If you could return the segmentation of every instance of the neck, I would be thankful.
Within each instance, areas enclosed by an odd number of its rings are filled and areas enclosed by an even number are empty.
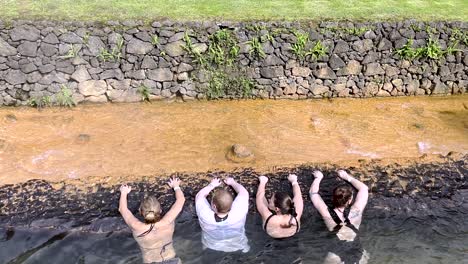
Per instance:
[[[225,213],[216,213],[216,214],[218,217],[222,218],[228,215],[229,212]]]
[[[343,207],[339,207],[335,208],[340,212],[343,213],[345,209],[344,205]]]

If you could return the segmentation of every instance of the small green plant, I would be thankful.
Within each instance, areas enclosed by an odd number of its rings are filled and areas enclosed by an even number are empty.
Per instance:
[[[454,28],[453,27],[452,32],[450,39],[453,42],[457,41],[461,42],[466,46],[468,46],[468,35],[466,32],[462,32],[459,28]]]
[[[303,60],[305,58],[306,54],[307,53],[305,49],[308,42],[309,42],[309,38],[308,34],[306,34],[298,32],[294,32],[294,34],[296,37],[296,42],[292,44],[291,48],[293,53],[299,60]]]
[[[409,39],[405,45],[401,48],[395,50],[395,52],[399,57],[403,59],[412,60],[416,58],[417,57],[417,53],[416,49],[413,48],[413,40],[411,39]]]
[[[411,24],[410,27],[413,31],[418,32],[422,31],[422,28],[417,24]]]
[[[165,51],[161,51],[160,54],[161,58],[162,57],[168,56],[167,55]]]
[[[427,33],[427,34],[432,35],[437,33],[437,29],[432,27],[428,25],[426,25],[425,30]]]
[[[124,43],[123,37],[119,35],[117,39],[117,43],[116,44],[112,49],[110,52],[109,50],[102,48],[100,51],[98,58],[105,62],[108,61],[113,61],[115,62],[120,60],[121,59],[122,53],[121,53]]]
[[[88,32],[87,31],[83,37],[83,43],[86,45],[89,43],[90,33]]]
[[[207,98],[211,100],[216,99],[223,97],[236,98],[240,97],[243,98],[248,98],[252,97],[252,93],[255,86],[253,81],[247,78],[242,75],[239,76],[235,74],[224,72],[226,71],[209,71],[210,77],[208,86],[205,91]]]
[[[52,104],[50,96],[43,96],[39,97],[29,98],[28,103],[29,106],[38,108],[38,109],[46,107],[53,105]]]
[[[64,107],[72,107],[76,105],[72,97],[73,93],[67,86],[63,85],[62,84],[60,92],[56,95],[56,101],[57,105]]]
[[[212,35],[210,37],[210,43],[208,49],[208,54],[209,60],[217,66],[221,66],[226,65],[231,66],[238,56],[240,48],[234,35],[232,31],[227,29],[222,29],[217,31]]]
[[[159,43],[159,39],[158,35],[152,35],[151,38],[151,43],[153,46],[157,46]]]
[[[446,54],[452,55],[456,52],[462,51],[462,50],[457,48],[457,47],[459,43],[459,41],[457,40],[453,42],[452,42],[443,53]]]
[[[79,50],[80,49],[76,47],[72,44],[71,43],[69,50],[66,55],[62,56],[62,58],[66,59],[75,58],[78,54]]]
[[[196,49],[190,37],[188,32],[186,31],[184,35],[183,39],[185,43],[186,44],[181,47],[185,50],[193,57],[194,61],[195,62],[202,66],[202,68],[206,67],[207,62],[204,56],[202,56],[202,55],[198,49]]]
[[[264,43],[270,41],[268,42],[273,43],[275,40],[273,35],[269,33],[265,33],[267,34],[262,35],[260,40]]]
[[[320,40],[315,43],[315,45],[305,54],[306,58],[307,56],[311,56],[314,60],[316,60],[327,54],[328,50],[328,48],[322,44],[322,43]]]
[[[266,56],[266,55],[263,49],[260,38],[259,37],[255,37],[250,40],[246,43],[250,45],[249,55],[251,56],[255,56],[258,58],[265,58]]]
[[[144,85],[140,85],[142,86],[139,86],[137,92],[141,95],[142,101],[146,102],[150,102],[150,89]]]
[[[420,54],[424,57],[427,57],[433,59],[440,59],[444,54],[444,53],[440,46],[439,42],[431,38],[429,38],[427,45],[422,50],[422,54]]]

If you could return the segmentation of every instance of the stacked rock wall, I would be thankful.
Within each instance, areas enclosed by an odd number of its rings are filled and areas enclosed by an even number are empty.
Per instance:
[[[135,21],[100,23],[82,22],[35,22],[15,21],[11,23],[0,22],[0,105],[23,105],[42,98],[53,101],[66,88],[75,102],[128,102],[179,96],[184,99],[207,98],[287,98],[360,97],[447,94],[465,93],[468,83],[467,22],[436,22],[425,23],[414,21],[387,23],[349,23],[325,22],[317,24],[307,23],[276,22],[234,23],[156,21],[150,25]],[[415,55],[415,59],[400,56],[395,52],[405,47],[409,40],[413,41],[412,53],[422,47],[439,48],[435,55]],[[226,48],[225,42],[213,47],[214,35],[223,30],[229,32],[230,50],[213,50],[217,47]],[[300,45],[301,37],[304,45]]]

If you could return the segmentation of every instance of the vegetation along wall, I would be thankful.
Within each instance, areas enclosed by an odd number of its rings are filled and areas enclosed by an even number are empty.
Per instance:
[[[65,22],[28,22],[16,21],[11,23],[0,22],[0,105],[29,105],[41,107],[54,104],[67,106],[82,102],[129,102],[167,98],[180,97],[184,99],[249,98],[289,98],[294,99],[313,98],[421,95],[465,93],[468,83],[468,22],[433,22],[425,23],[413,21],[373,23],[324,22],[320,23],[296,22],[238,22],[234,23],[157,21],[149,25],[135,21],[99,23]]]

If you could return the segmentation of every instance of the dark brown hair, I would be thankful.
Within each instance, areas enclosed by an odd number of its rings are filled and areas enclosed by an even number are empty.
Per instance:
[[[226,213],[230,211],[233,202],[233,198],[232,194],[228,191],[222,188],[219,188],[213,193],[212,202],[216,207],[217,212],[220,213]]]
[[[275,193],[274,194],[274,206],[278,208],[282,214],[286,215],[289,214],[291,215],[290,222],[289,220],[288,225],[282,225],[281,227],[285,228],[289,228],[293,225],[292,222],[293,218],[297,216],[293,200],[292,199],[288,193],[282,192],[277,192]]]
[[[344,207],[351,198],[353,193],[352,188],[348,185],[346,183],[335,188],[333,192],[332,205],[333,203],[334,208]]]

